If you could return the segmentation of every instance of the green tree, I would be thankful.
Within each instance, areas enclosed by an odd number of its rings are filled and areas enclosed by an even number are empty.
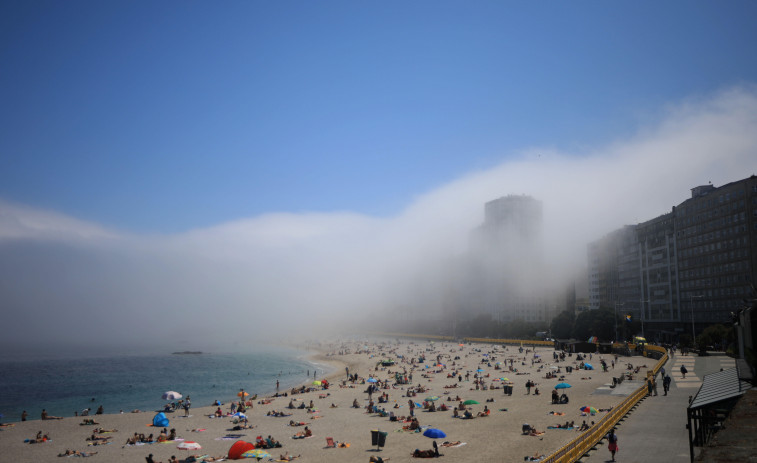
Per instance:
[[[706,341],[703,345],[712,345],[719,346],[732,340],[733,338],[733,330],[721,324],[715,324],[704,329],[697,339],[697,344],[701,346],[700,340]]]
[[[565,339],[570,338],[572,333],[575,322],[575,316],[572,310],[565,310],[556,316],[552,321],[550,326],[552,335],[554,338],[561,339]]]

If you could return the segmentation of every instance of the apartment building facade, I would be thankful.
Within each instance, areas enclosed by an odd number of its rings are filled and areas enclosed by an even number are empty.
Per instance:
[[[588,245],[590,301],[590,308],[622,306],[622,313],[632,314],[642,321],[647,335],[660,340],[675,340],[680,333],[698,333],[707,325],[731,322],[731,313],[743,308],[744,300],[755,297],[757,262],[757,177],[753,176],[718,187],[709,184],[692,188],[690,198],[671,208],[671,212],[642,223],[615,231]]]

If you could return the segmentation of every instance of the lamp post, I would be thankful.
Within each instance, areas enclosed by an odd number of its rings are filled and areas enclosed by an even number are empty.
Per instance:
[[[623,306],[624,303],[618,303],[616,300],[615,302],[615,341],[618,342],[618,329],[617,310],[618,306]]]
[[[641,327],[642,337],[646,338],[645,337],[644,327],[644,323],[645,313],[644,304],[650,302],[650,300],[641,300],[640,303],[640,315]]]
[[[702,298],[705,296],[703,295],[693,295],[693,293],[690,297],[690,301],[692,328],[692,340],[693,348],[697,347],[696,346],[695,339],[695,325],[694,320],[693,299],[696,298]]]

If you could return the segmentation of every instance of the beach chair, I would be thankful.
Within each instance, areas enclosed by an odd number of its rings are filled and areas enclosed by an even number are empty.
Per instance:
[[[336,446],[335,441],[334,443],[333,437],[326,437],[326,448],[335,448]]]

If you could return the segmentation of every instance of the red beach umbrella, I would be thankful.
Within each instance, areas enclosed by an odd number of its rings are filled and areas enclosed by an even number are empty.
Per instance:
[[[229,459],[234,460],[243,459],[242,454],[246,452],[255,448],[255,444],[241,440],[234,443],[228,451],[228,455]]]

